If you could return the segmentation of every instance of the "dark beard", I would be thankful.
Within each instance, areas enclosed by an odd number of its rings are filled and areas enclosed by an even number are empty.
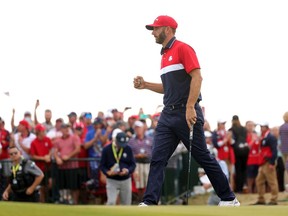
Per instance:
[[[164,29],[159,35],[157,39],[156,38],[156,43],[160,44],[164,44],[162,43],[165,41],[166,37],[166,34],[165,36]]]

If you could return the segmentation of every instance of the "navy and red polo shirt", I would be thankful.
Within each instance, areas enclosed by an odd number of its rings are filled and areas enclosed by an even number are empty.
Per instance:
[[[164,95],[163,102],[165,106],[184,104],[186,105],[187,100],[189,96],[191,77],[189,74],[192,70],[197,69],[201,69],[195,52],[193,48],[187,44],[177,40],[174,36],[168,43],[165,48],[162,48],[161,53],[162,57],[161,64],[161,78],[163,85],[164,91]],[[201,99],[201,95],[199,95],[198,101],[202,100]]]

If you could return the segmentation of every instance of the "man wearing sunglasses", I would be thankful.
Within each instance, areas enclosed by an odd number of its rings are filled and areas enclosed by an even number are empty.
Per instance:
[[[44,176],[43,172],[39,168],[33,161],[29,160],[23,158],[19,149],[15,146],[11,146],[8,151],[9,155],[12,162],[11,172],[10,174],[9,183],[2,196],[3,200],[11,200],[21,202],[38,202],[39,199],[38,192],[36,189],[41,182]]]

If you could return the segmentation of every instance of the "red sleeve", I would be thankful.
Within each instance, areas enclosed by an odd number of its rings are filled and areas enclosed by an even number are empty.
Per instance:
[[[2,132],[4,135],[4,139],[1,140],[2,148],[3,149],[7,149],[9,147],[10,141],[10,133],[8,131],[4,130]]]
[[[200,69],[200,65],[199,64],[198,59],[195,52],[193,48],[186,44],[182,44],[184,45],[180,47],[180,51],[179,53],[180,59],[184,67],[186,72],[189,73],[193,70],[196,69]]]
[[[46,137],[49,148],[50,151],[53,147],[53,145],[51,139],[48,137]]]

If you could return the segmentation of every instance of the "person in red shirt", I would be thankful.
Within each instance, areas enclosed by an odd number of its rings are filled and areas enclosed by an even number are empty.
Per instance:
[[[217,149],[218,153],[218,156],[219,160],[222,160],[226,162],[228,168],[229,174],[229,181],[232,188],[234,187],[234,172],[235,158],[234,151],[232,145],[233,141],[232,139],[232,135],[230,131],[227,131],[225,126],[226,122],[225,120],[219,119],[217,122],[217,128],[212,134],[212,138],[213,146]]]
[[[46,131],[45,127],[41,124],[37,124],[34,129],[36,134],[36,138],[32,141],[30,149],[30,154],[32,159],[36,161],[36,165],[41,169],[44,174],[44,178],[41,183],[40,194],[40,202],[45,202],[47,198],[45,195],[47,194],[49,189],[51,189],[52,183],[52,181],[50,171],[51,171],[50,167],[52,148],[53,146],[50,138],[47,137],[45,131]]]
[[[82,161],[81,159],[84,159],[88,157],[88,153],[84,146],[85,142],[85,138],[86,134],[84,131],[85,131],[85,126],[83,122],[75,122],[73,126],[74,130],[74,134],[76,134],[80,139],[80,151],[77,157],[80,159],[78,166],[78,185],[80,189],[81,189],[81,187],[87,180],[88,182],[88,165],[86,161]],[[87,199],[86,201],[87,195],[86,190],[81,190],[80,191],[80,192],[77,203],[80,201],[83,204],[87,204]]]
[[[0,195],[8,184],[8,178],[11,163],[7,161],[10,160],[9,154],[8,152],[10,140],[10,133],[5,128],[5,124],[4,120],[0,117]]]
[[[260,151],[259,138],[256,132],[255,131],[255,123],[252,121],[248,121],[246,122],[247,136],[247,142],[249,149],[249,153],[247,163],[247,182],[248,192],[251,193],[255,193],[256,191],[256,183],[255,181],[258,173],[259,163],[259,155]]]
[[[7,159],[9,159],[8,149],[10,141],[10,135],[9,131],[5,129],[5,124],[4,120],[0,117],[0,144],[2,147],[2,152],[0,154],[0,160]]]

